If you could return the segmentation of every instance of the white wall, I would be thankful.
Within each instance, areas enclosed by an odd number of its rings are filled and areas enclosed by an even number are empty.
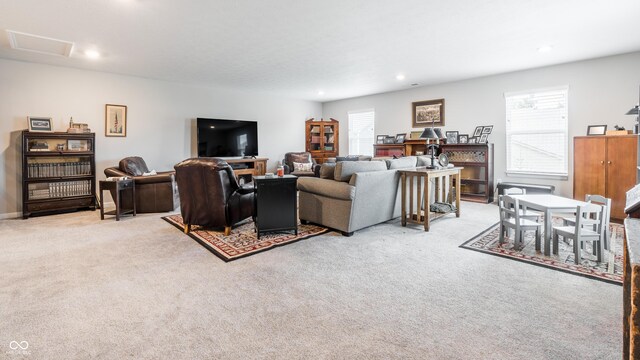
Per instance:
[[[304,151],[304,120],[309,117],[321,118],[321,103],[288,99],[268,95],[196,86],[111,74],[14,61],[0,60],[0,157],[2,161],[0,168],[0,217],[18,216],[21,209],[21,189],[20,130],[27,128],[27,116],[44,116],[53,118],[55,131],[66,131],[70,116],[77,122],[88,123],[92,131],[96,133],[96,161],[98,179],[104,179],[104,168],[116,165],[121,158],[134,155],[143,156],[149,167],[160,171],[172,169],[174,164],[188,157],[196,156],[194,118],[201,117],[258,120],[260,156],[269,158],[268,169],[273,170],[277,161],[288,151]],[[104,109],[107,103],[128,106],[127,134],[125,138],[104,137]]]
[[[323,103],[323,117],[342,120],[342,129],[348,129],[347,111],[371,108],[375,109],[375,134],[395,134],[411,131],[411,103],[415,101],[445,98],[445,131],[458,131],[462,134],[472,134],[477,125],[495,125],[488,141],[494,143],[495,159],[494,180],[550,184],[556,185],[556,193],[566,196],[572,196],[573,148],[573,136],[586,135],[587,125],[606,124],[611,130],[616,124],[632,130],[636,117],[624,115],[631,107],[638,103],[640,80],[640,52],[634,53],[486,77],[369,96]],[[505,115],[504,92],[552,87],[560,85],[569,85],[569,180],[557,180],[546,178],[526,178],[506,176],[505,129]],[[348,154],[348,140],[345,135],[341,139],[340,148],[342,155]]]

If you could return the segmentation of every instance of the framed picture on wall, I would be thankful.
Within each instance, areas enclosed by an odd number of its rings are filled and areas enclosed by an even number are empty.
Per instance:
[[[431,126],[445,126],[444,107],[445,103],[444,99],[437,99],[435,100],[430,100],[414,102],[412,104],[412,127],[417,128]]]
[[[127,119],[127,106],[123,105],[106,104],[105,111],[105,136],[110,137],[126,137]]]

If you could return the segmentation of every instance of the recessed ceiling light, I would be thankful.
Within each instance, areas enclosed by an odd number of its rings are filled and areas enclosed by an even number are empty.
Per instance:
[[[325,94],[325,92],[321,90],[319,90],[318,92],[318,96],[319,95],[321,96]]]
[[[552,46],[548,46],[542,46],[537,49],[537,50],[539,53],[543,53],[550,52],[552,50]]]
[[[100,57],[100,53],[98,51],[94,50],[86,50],[85,53],[86,56],[91,59],[97,59]]]
[[[398,74],[397,76],[396,74],[396,79],[399,80],[403,80],[405,79],[405,75],[403,74]]]

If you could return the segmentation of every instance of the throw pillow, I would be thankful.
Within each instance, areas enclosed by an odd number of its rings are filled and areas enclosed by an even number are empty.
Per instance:
[[[303,163],[293,162],[294,168],[294,172],[311,172],[312,170],[312,163]]]

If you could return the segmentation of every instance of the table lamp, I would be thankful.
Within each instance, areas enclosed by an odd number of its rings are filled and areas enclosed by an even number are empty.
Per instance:
[[[436,143],[437,144],[432,144],[430,143],[430,139],[439,139],[438,136],[434,130],[433,126],[432,128],[425,128],[421,135],[420,134],[420,138],[425,139],[426,139],[426,144],[427,152],[430,148],[431,150],[431,165],[426,167],[430,169],[436,168],[435,167],[434,163],[435,149],[439,147],[440,146]]]
[[[636,105],[636,106],[630,109],[626,114],[627,115],[635,115],[637,116],[636,120],[636,124],[634,126],[634,134],[638,134],[639,128],[638,130],[640,120],[639,107],[640,105]]]

